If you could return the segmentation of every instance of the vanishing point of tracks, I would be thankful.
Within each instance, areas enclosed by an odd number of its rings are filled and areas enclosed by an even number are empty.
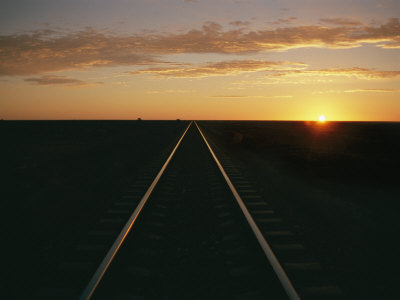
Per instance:
[[[88,244],[79,246],[88,253],[86,260],[90,261],[91,252],[104,248],[107,240],[116,239],[87,285],[80,293],[80,299],[298,299],[342,299],[341,290],[321,276],[321,266],[307,255],[307,251],[269,205],[230,163],[228,158],[221,155],[217,157],[197,123],[189,125],[169,157],[155,178],[148,176],[135,183],[102,221],[98,228],[90,232]],[[79,263],[72,263],[73,267],[79,270]]]

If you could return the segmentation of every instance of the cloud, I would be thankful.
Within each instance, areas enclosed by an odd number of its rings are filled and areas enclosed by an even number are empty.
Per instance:
[[[267,23],[269,24],[276,25],[285,24],[289,24],[298,19],[295,17],[288,17],[290,18],[282,19],[278,19],[277,21],[269,22]]]
[[[29,34],[21,34],[0,36],[0,75],[7,75],[11,76],[20,75],[24,76],[28,75],[75,69],[81,69],[92,67],[126,65],[139,65],[155,63],[160,61],[153,56],[135,51],[135,41],[130,38],[118,37],[104,34],[90,28],[86,28],[85,30],[73,33],[65,34],[61,34],[51,30],[35,31]]]
[[[208,23],[204,24],[201,30],[191,30],[185,33],[179,34],[153,35],[151,37],[145,37],[139,45],[149,53],[166,54],[191,53],[206,53],[239,54],[276,50],[286,50],[294,48],[310,47],[333,48],[346,48],[359,47],[364,43],[383,43],[378,46],[383,47],[389,43],[400,43],[400,26],[399,19],[393,18],[383,25],[377,26],[358,26],[354,27],[350,26],[339,26],[329,27],[316,25],[302,26],[294,26],[253,31],[242,29],[224,30],[220,24],[214,23]]]
[[[387,93],[400,92],[400,89],[355,89],[351,90],[346,90],[343,92],[348,93],[357,93],[361,92],[378,93]]]
[[[276,95],[272,96],[266,95],[213,95],[208,97],[213,98],[265,98],[269,99],[280,98],[286,99],[284,98],[293,98],[293,96],[291,95]]]
[[[85,86],[94,85],[92,82],[92,84],[76,79],[64,76],[54,75],[47,75],[36,78],[28,78],[24,79],[26,82],[30,82],[39,85],[47,86],[51,85],[72,86]],[[102,84],[100,83],[95,83],[95,85]]]
[[[382,48],[400,48],[400,23],[398,18],[391,18],[383,25],[358,26],[342,25],[329,27],[320,25],[279,27],[274,29],[251,30],[243,28],[225,29],[219,23],[207,22],[199,29],[194,29],[181,33],[167,33],[143,32],[133,35],[122,36],[104,32],[89,28],[75,32],[64,32],[48,29],[23,33],[0,36],[0,76],[5,75],[13,76],[20,75],[24,76],[51,72],[94,67],[151,65],[162,62],[161,57],[165,55],[188,53],[202,54],[207,53],[230,54],[245,54],[269,51],[278,51],[304,47],[343,48],[360,47],[364,43],[372,43]],[[324,19],[331,22],[342,23],[336,19]]]
[[[338,90],[330,89],[332,90],[315,91],[311,94],[318,94],[316,95],[327,94],[331,94],[354,93],[391,93],[400,92],[400,89],[360,89],[342,90]]]
[[[239,27],[244,27],[250,25],[251,23],[247,21],[232,21],[234,22],[231,22],[228,24]]]
[[[247,98],[251,96],[248,95],[213,95],[208,97],[215,98]]]
[[[150,94],[176,94],[189,93],[193,93],[196,91],[194,90],[184,90],[180,89],[178,90],[174,89],[170,89],[168,90],[150,90],[145,93]]]
[[[298,62],[272,61],[250,60],[234,60],[230,61],[227,61],[203,64],[198,66],[194,65],[181,65],[169,67],[153,67],[136,71],[129,72],[130,75],[150,74],[159,76],[193,78],[223,75],[234,75],[249,72],[280,70],[291,70],[305,67],[306,65]]]
[[[359,26],[363,25],[363,23],[357,20],[356,20],[349,18],[322,18],[319,20],[323,23],[324,23],[341,26]]]
[[[356,67],[350,68],[333,68],[329,69],[309,70],[295,70],[279,71],[275,73],[267,75],[270,76],[280,77],[293,76],[297,77],[300,76],[338,76],[355,77],[359,79],[389,79],[393,78],[400,77],[400,71],[396,71],[376,70],[364,68]]]
[[[378,46],[382,47],[380,48],[389,49],[400,49],[400,41],[396,41],[398,42],[388,42],[384,44]]]

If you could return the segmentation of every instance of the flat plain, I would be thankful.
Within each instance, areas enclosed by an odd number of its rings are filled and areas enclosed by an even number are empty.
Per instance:
[[[397,279],[398,250],[400,195],[399,181],[400,177],[400,123],[325,122],[203,121],[198,123],[215,146],[215,152],[227,155],[246,178],[253,183],[298,235],[327,271],[331,273],[349,294],[364,299],[392,297]],[[159,169],[188,124],[184,121],[66,121],[16,122],[2,121],[0,127],[2,142],[0,153],[2,169],[2,207],[7,256],[6,265],[2,277],[2,290],[16,298],[29,295],[54,272],[54,266],[63,261],[82,235],[122,192],[150,166],[155,170]]]
[[[400,234],[400,222],[398,215],[400,208],[400,157],[400,123],[360,122],[276,122],[232,121],[230,122],[200,122],[201,125],[220,152],[229,155],[234,165],[252,182],[258,185],[258,189],[291,226],[328,272],[332,274],[344,289],[355,299],[390,299],[396,295],[395,289],[398,278],[398,238]]]
[[[68,255],[87,231],[128,187],[147,170],[155,170],[164,162],[188,123],[175,121],[1,121],[0,128],[2,143],[0,152],[2,179],[1,184],[2,198],[1,202],[2,220],[4,233],[6,260],[1,279],[1,289],[11,299],[31,298],[35,290],[57,275],[56,269],[59,264],[67,259]]]

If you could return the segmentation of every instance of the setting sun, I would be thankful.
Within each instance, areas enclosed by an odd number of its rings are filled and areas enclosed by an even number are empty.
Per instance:
[[[324,115],[320,115],[318,118],[319,122],[325,122],[326,120],[325,116]]]

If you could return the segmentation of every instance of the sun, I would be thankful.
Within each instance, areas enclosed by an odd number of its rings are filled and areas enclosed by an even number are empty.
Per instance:
[[[318,118],[319,122],[325,122],[326,120],[325,116],[324,115],[320,115]]]

